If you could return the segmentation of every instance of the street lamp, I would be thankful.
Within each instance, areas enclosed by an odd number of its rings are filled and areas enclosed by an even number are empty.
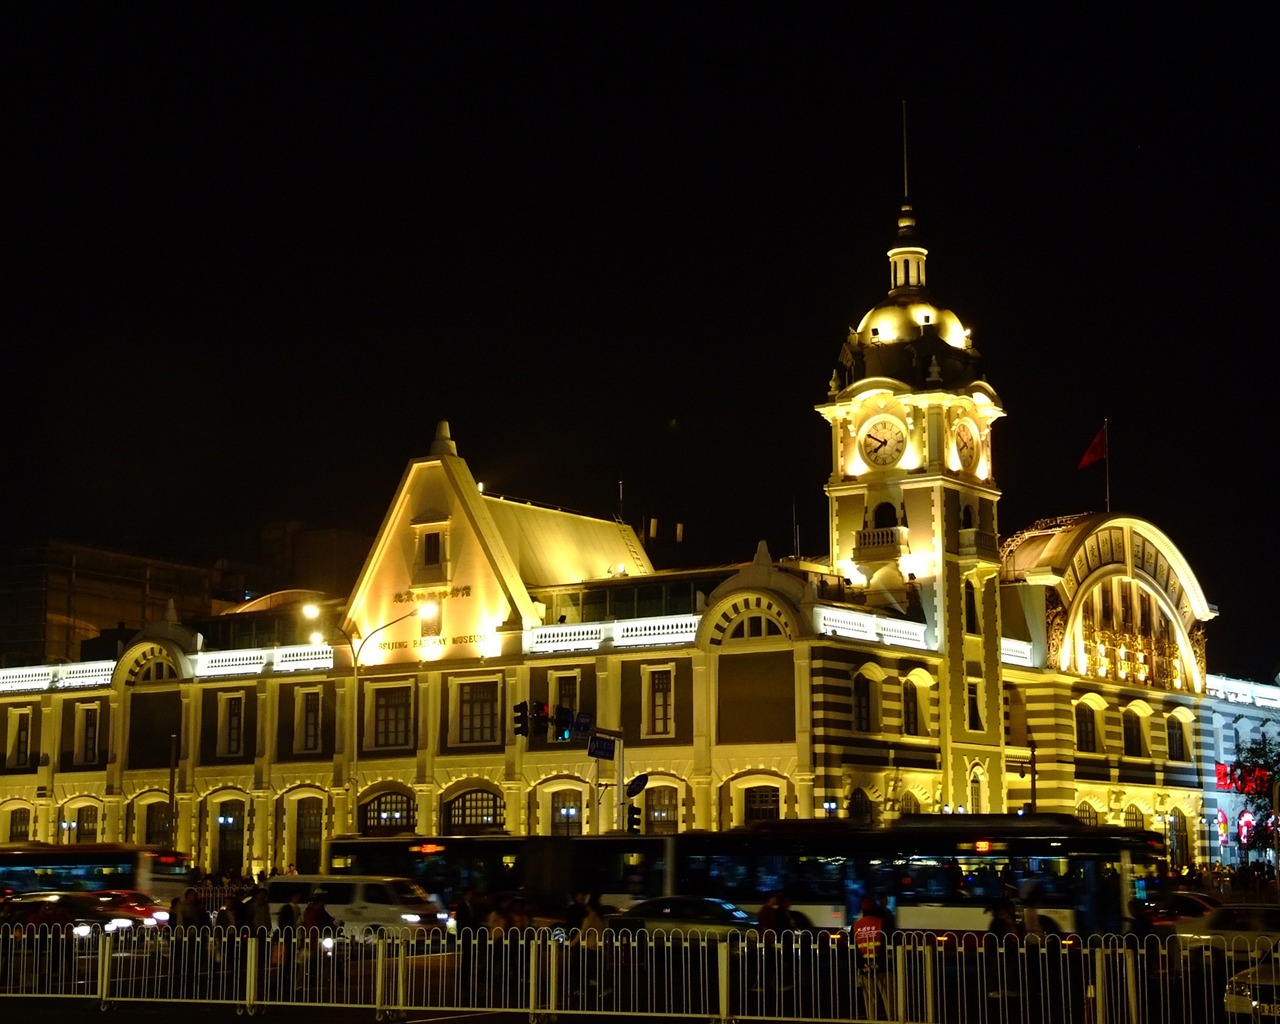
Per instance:
[[[408,612],[378,626],[361,639],[336,623],[329,624],[332,629],[340,633],[350,652],[352,669],[352,731],[353,741],[350,748],[346,785],[349,792],[349,807],[352,832],[359,833],[358,806],[358,762],[361,738],[360,723],[361,697],[360,692],[360,657],[366,643],[379,632],[414,616],[424,620],[436,618],[440,609],[435,601],[426,601]],[[321,612],[316,604],[307,604],[302,607],[303,618],[314,621],[319,619]],[[310,642],[317,645],[325,642],[324,632],[317,630],[310,635]]]
[[[832,818],[836,817],[838,806],[837,801],[828,799],[823,802],[823,807],[827,817]]]

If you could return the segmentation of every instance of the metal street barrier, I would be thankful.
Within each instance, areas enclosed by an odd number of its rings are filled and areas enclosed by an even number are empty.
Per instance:
[[[1280,991],[1280,964],[1272,987],[1247,990],[1238,972],[1260,962],[1269,966],[1265,939],[1252,943],[1102,936],[1016,941],[978,934],[897,933],[880,956],[863,957],[839,936],[665,934],[640,930],[566,935],[561,930],[443,933],[384,932],[367,941],[339,933],[304,931],[292,936],[239,929],[119,929],[0,925],[0,1004],[5,998],[81,999],[109,1005],[136,1002],[197,1002],[230,1005],[249,1013],[268,1006],[326,1006],[370,1009],[379,1017],[415,1011],[468,1009],[527,1012],[532,1019],[594,1014],[731,1021],[838,1021],[937,1024],[1197,1024],[1224,1020],[1224,997],[1231,981],[1235,1009],[1250,1020],[1259,997],[1280,1015],[1268,992]]]

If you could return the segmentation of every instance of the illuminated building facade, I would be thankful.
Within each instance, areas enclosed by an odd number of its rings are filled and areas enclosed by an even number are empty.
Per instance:
[[[218,623],[152,622],[113,660],[0,671],[0,839],[173,841],[209,869],[318,868],[323,837],[334,832],[591,833],[617,829],[616,762],[589,758],[584,738],[514,734],[515,704],[562,706],[621,736],[626,778],[649,776],[640,798],[644,830],[724,829],[765,818],[836,816],[877,824],[901,814],[1036,809],[1167,831],[1179,860],[1230,859],[1241,798],[1220,786],[1216,769],[1262,729],[1274,729],[1280,689],[1207,675],[1202,625],[1215,614],[1181,554],[1155,525],[1115,514],[1045,521],[1001,541],[992,455],[1004,410],[961,320],[929,299],[912,209],[904,203],[890,255],[890,293],[851,331],[818,412],[830,424],[829,549],[814,559],[775,559],[762,543],[750,563],[713,570],[656,571],[632,527],[483,493],[442,423],[429,454],[409,464],[349,599],[322,601],[316,593],[278,594],[231,610],[223,620],[272,615],[285,644],[237,647]]]

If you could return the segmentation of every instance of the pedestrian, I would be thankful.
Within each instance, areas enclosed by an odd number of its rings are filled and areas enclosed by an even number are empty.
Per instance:
[[[454,912],[455,933],[459,951],[459,984],[460,1003],[464,1005],[474,1001],[474,993],[478,991],[477,980],[473,975],[477,961],[476,950],[480,943],[487,941],[483,933],[481,911],[476,902],[474,889],[468,885],[464,890]],[[480,962],[488,962],[486,957]]]
[[[295,986],[293,975],[297,946],[302,925],[304,910],[301,901],[301,891],[296,888],[290,893],[289,900],[282,904],[277,915],[277,921],[282,949],[280,956],[282,983],[282,993],[286,998],[293,993]]]
[[[1002,897],[995,900],[989,909],[992,918],[983,952],[988,959],[987,968],[988,972],[987,995],[993,999],[1019,999],[1021,995],[1019,960],[1024,934],[1017,917],[1016,907],[1011,899]]]
[[[606,981],[604,985],[600,984],[601,946],[606,926],[597,897],[593,895],[587,899],[583,921],[571,941],[571,948],[576,948],[579,961],[579,969],[576,973],[581,983],[581,991],[586,995],[594,995],[598,998],[608,994],[611,990]]]
[[[854,943],[857,956],[859,985],[863,993],[868,1016],[875,1020],[881,1007],[887,1018],[890,1011],[887,947],[887,910],[869,893],[861,902],[861,913],[853,928]]]

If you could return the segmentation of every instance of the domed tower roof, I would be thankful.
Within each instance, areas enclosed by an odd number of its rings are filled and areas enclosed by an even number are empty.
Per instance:
[[[933,304],[927,295],[925,265],[928,251],[916,237],[916,221],[911,203],[904,200],[899,213],[897,238],[887,252],[890,266],[890,289],[885,299],[868,311],[848,336],[846,362],[851,367],[854,379],[872,376],[890,377],[921,388],[959,388],[981,378],[977,367],[978,355],[967,330],[953,311]]]

